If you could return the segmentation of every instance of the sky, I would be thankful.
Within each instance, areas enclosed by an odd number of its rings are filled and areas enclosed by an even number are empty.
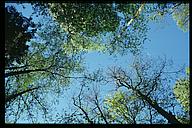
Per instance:
[[[174,20],[170,17],[166,17],[166,22],[158,23],[149,23],[149,25],[151,29],[149,30],[148,35],[149,40],[147,40],[144,44],[144,50],[143,52],[147,55],[151,57],[162,57],[166,54],[167,59],[172,59],[174,63],[175,67],[180,66],[184,64],[186,67],[189,66],[189,32],[184,32],[180,29],[179,29]],[[90,52],[85,55],[85,63],[89,71],[93,71],[99,68],[107,69],[109,67],[115,66],[128,67],[131,63],[133,61],[131,53],[127,55],[123,56],[119,55],[117,57],[111,56],[108,55],[95,52]],[[17,6],[16,7],[20,13],[20,10],[24,16],[29,17],[31,14],[32,10],[30,6],[26,6],[26,9],[23,10],[21,7]],[[70,98],[60,98],[60,103],[55,107],[58,109],[58,113],[64,106],[62,105],[70,102]],[[73,94],[75,90],[74,90],[78,84],[74,84],[72,85],[74,86],[69,89],[68,88],[63,96],[64,97],[69,97],[69,95]],[[23,120],[19,120],[19,123],[25,123],[27,122]],[[108,88],[109,87],[105,87],[102,89],[107,90]],[[65,105],[66,109],[70,107]]]

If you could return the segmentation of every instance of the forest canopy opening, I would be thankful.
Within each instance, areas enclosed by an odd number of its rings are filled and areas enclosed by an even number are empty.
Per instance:
[[[174,2],[170,3],[148,3],[146,2],[122,3],[40,3],[36,2],[28,3],[5,3],[5,107],[5,123],[34,123],[85,124],[190,124],[189,75],[189,3]]]

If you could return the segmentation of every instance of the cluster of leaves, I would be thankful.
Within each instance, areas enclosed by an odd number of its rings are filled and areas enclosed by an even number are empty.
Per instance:
[[[77,3],[64,3],[58,4],[60,3],[39,4],[37,3],[32,6],[37,10],[41,10],[41,12],[46,12],[51,16],[53,17],[55,21],[59,23],[59,24],[64,30],[67,33],[72,37],[76,36],[80,36],[84,35],[91,40],[96,38],[98,42],[95,44],[104,44],[96,47],[93,49],[98,48],[95,50],[102,50],[108,53],[113,54],[126,54],[128,49],[133,53],[137,53],[146,39],[147,25],[147,21],[144,16],[144,13],[137,13],[140,8],[143,4],[129,4],[131,3],[123,4],[115,4],[117,3],[109,4],[87,3],[75,4]],[[110,40],[101,40],[102,35],[106,34]],[[79,46],[79,41],[74,42]],[[103,39],[107,37],[104,35]],[[142,8],[140,11],[143,12]],[[149,9],[145,8],[144,10]],[[48,12],[45,10],[49,10]]]
[[[185,32],[187,32],[189,29],[189,4],[181,4],[181,5],[174,9],[172,15],[174,20],[176,20],[178,27]]]
[[[102,43],[94,41],[94,40],[89,38],[89,37],[84,36],[86,35],[79,34],[75,34],[77,35],[73,35],[70,37],[68,42],[63,44],[64,45],[62,45],[64,49],[68,49],[68,52],[72,54],[74,54],[83,53],[81,54],[91,51],[101,51],[101,52],[105,50],[105,46]]]
[[[94,4],[86,3],[82,3],[78,4],[74,3],[52,3],[48,5],[52,16],[59,22],[66,32],[67,31],[73,33],[78,33],[83,32],[88,36],[94,36],[100,33],[101,32],[106,32],[115,31],[115,30],[119,23],[119,19],[115,11],[113,10],[112,9],[112,4],[100,4],[92,3]]]
[[[177,99],[181,104],[186,112],[189,112],[190,108],[190,104],[189,106],[190,103],[189,98],[190,100],[189,95],[190,97],[189,87],[190,89],[189,73],[189,68],[187,68],[186,71],[187,76],[184,78],[182,78],[176,81],[176,83],[174,87],[174,93]]]
[[[138,101],[134,100],[137,98],[133,95],[128,96],[125,92],[119,91],[117,91],[113,96],[113,97],[105,99],[105,104],[111,120],[114,122],[112,123],[129,123],[127,124],[134,123],[132,124],[136,123],[136,117],[140,110],[141,110],[141,106],[137,106],[140,105],[135,103]]]
[[[5,65],[6,67],[11,65],[14,60],[18,63],[21,63],[21,57],[25,55],[27,50],[29,46],[26,45],[26,42],[30,40],[33,37],[36,30],[35,27],[36,27],[34,23],[32,22],[32,18],[27,18],[23,16],[22,15],[21,13],[17,12],[17,10],[12,6],[7,6],[5,9]],[[30,31],[29,29],[30,27]]]
[[[150,6],[150,11],[152,12],[150,16],[149,16],[151,20],[155,21],[159,21],[158,22],[163,20],[165,16],[170,15],[175,20],[178,27],[179,28],[183,31],[186,32],[189,30],[189,4],[187,3],[178,2],[176,3],[164,3],[156,4],[154,7],[154,4],[151,8]]]

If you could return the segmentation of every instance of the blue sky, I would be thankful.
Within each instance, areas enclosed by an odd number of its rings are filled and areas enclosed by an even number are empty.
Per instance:
[[[148,33],[148,37],[151,41],[147,40],[144,45],[144,50],[143,52],[149,56],[154,57],[162,57],[166,54],[167,59],[172,59],[174,63],[175,67],[183,65],[189,66],[189,32],[185,32],[185,33],[177,27],[176,22],[170,17],[166,17],[166,22],[158,23],[149,23],[151,29],[150,29]],[[128,67],[131,62],[133,61],[131,53],[127,55],[123,56],[119,55],[117,57],[111,56],[108,55],[95,52],[90,52],[85,55],[85,60],[87,68],[91,71],[93,71],[99,68],[101,68],[105,69],[109,67],[114,66]],[[22,11],[22,14],[27,17],[31,16],[32,10],[30,6],[23,10],[21,7],[17,7],[18,11]],[[78,84],[73,84],[74,86],[67,90],[63,97],[70,97],[68,96],[75,92],[75,89]],[[63,104],[61,105],[68,103],[66,102],[70,102],[70,98],[60,98],[60,104],[55,108],[60,109],[65,106],[61,106],[59,105]],[[109,88],[105,87],[104,90],[108,89]],[[23,120],[19,120],[19,122],[23,122]],[[68,108],[70,106],[66,106],[64,107]]]

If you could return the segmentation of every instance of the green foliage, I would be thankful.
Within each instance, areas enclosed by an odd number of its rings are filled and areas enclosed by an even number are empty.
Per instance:
[[[186,69],[187,76],[184,78],[182,78],[176,81],[176,83],[174,87],[174,93],[177,99],[181,104],[186,112],[189,112],[189,105],[190,107],[189,103],[190,105],[189,98],[190,95],[189,90],[190,90],[189,87],[190,89],[189,84],[190,86],[189,77],[189,68]]]
[[[147,21],[144,16],[143,10],[135,17],[138,10],[141,6],[141,4],[115,4],[117,3],[111,4],[100,4],[92,3],[94,4],[88,3],[83,4],[69,3],[50,3],[48,4],[36,4],[33,6],[37,9],[42,9],[42,12],[48,9],[49,13],[60,26],[74,41],[74,37],[76,36],[78,40],[83,39],[78,36],[86,36],[87,39],[91,40],[97,38],[98,43],[94,42],[97,46],[96,47],[94,43],[94,50],[102,51],[111,54],[126,54],[128,50],[134,53],[138,53],[142,45],[146,39],[147,25]],[[82,41],[75,41],[76,46],[83,45],[78,43]],[[106,35],[104,34],[109,33],[108,37],[104,36],[105,37],[99,35]],[[109,40],[105,40],[105,38],[111,38]],[[129,24],[130,20],[134,21]],[[118,15],[121,13],[123,15]],[[98,39],[102,37],[102,39]]]
[[[136,117],[137,113],[138,112],[134,113],[133,110],[135,111],[137,108],[134,101],[138,98],[133,95],[129,95],[131,96],[126,95],[125,93],[121,91],[117,91],[113,96],[114,97],[108,98],[105,99],[105,103],[109,116],[110,120],[115,121],[119,123],[134,123],[132,118],[135,117]]]
[[[190,119],[185,118],[181,117],[177,117],[178,120],[184,124],[189,124],[190,123]]]
[[[68,50],[66,51],[70,54],[74,54],[83,53],[94,51],[104,51],[105,47],[102,43],[98,42],[96,42],[90,38],[82,35],[80,34],[75,34],[77,35],[72,35],[70,39],[69,38],[69,42],[65,43],[63,43],[63,48],[66,49]]]
[[[173,19],[176,21],[178,27],[185,32],[189,30],[189,4],[182,4],[175,9],[174,10],[172,14]]]
[[[156,5],[155,7],[153,3],[151,7],[149,8],[151,8],[151,12],[148,14],[150,14],[149,18],[154,21],[159,22],[164,20],[167,15],[167,14],[172,16],[172,17],[176,22],[177,25],[182,31],[187,32],[189,29],[189,4],[185,3],[159,3],[161,4],[156,4]]]
[[[112,11],[112,4],[98,4],[92,3],[94,4],[87,3],[83,4],[83,3],[78,4],[74,3],[53,3],[49,4],[49,7],[51,15],[59,22],[66,32],[77,33],[83,32],[87,35],[90,36],[94,36],[101,32],[112,31],[114,31],[118,25],[119,21],[117,15],[113,9]]]
[[[189,77],[190,73],[190,68],[188,66],[186,69],[186,73]]]
[[[106,99],[105,103],[108,107],[108,110],[111,115],[111,120],[117,120],[117,119],[119,116],[120,115],[126,114],[127,113],[125,105],[126,105],[126,102],[125,97],[123,93],[119,91],[120,92],[116,92],[112,98],[110,98]]]

